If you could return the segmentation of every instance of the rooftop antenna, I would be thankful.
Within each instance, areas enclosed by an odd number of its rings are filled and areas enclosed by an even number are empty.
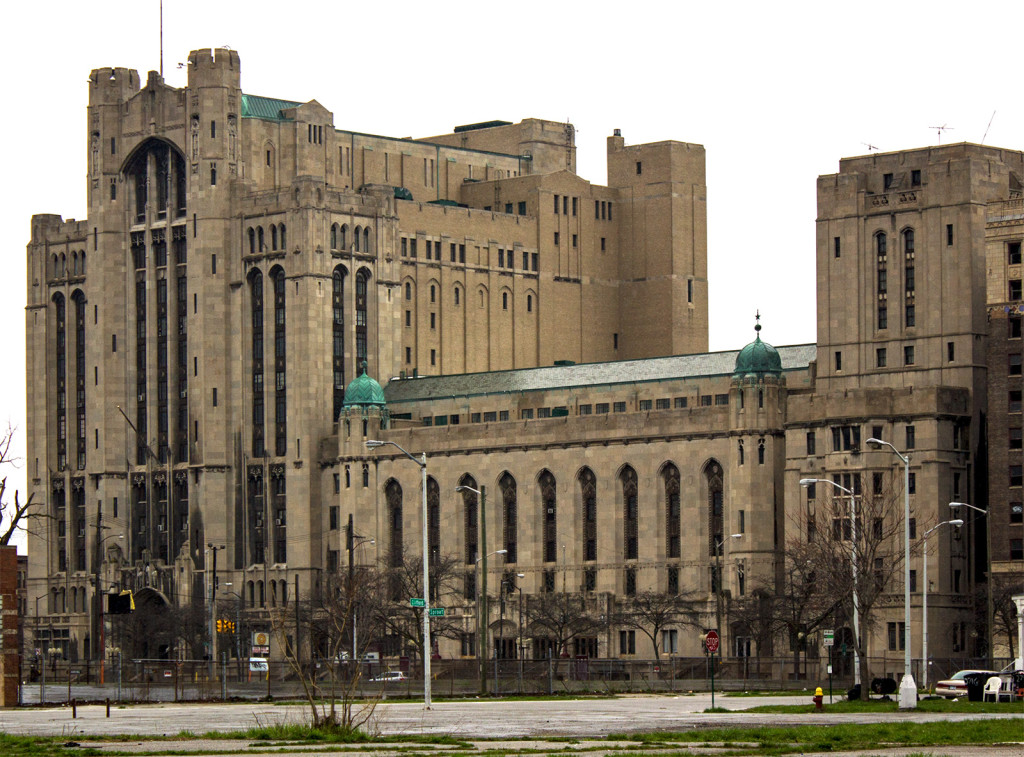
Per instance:
[[[997,110],[994,110],[989,122],[984,133],[981,143],[983,145],[987,137],[988,132],[991,126],[993,120]]]
[[[159,61],[160,67],[160,76],[163,80],[164,72],[163,61],[164,57],[163,50],[163,0],[160,0],[159,6],[160,22],[160,37],[159,41],[160,45]]]
[[[861,143],[868,148],[869,152],[873,150],[876,151],[880,149],[880,148],[872,144],[864,142]]]
[[[949,127],[944,124],[941,126],[932,126],[928,128],[937,130],[938,138],[938,142],[941,146],[941,138],[943,130],[953,130],[955,127]]]

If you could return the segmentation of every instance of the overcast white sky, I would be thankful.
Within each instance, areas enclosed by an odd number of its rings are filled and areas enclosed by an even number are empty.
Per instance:
[[[605,184],[605,138],[619,127],[628,144],[670,139],[699,143],[707,150],[710,349],[736,349],[751,340],[754,310],[762,312],[763,338],[776,345],[815,341],[814,264],[815,179],[838,169],[839,158],[866,153],[868,144],[892,151],[938,143],[934,126],[949,125],[941,141],[983,141],[990,145],[1024,149],[1024,97],[1019,86],[1024,65],[1024,3],[1017,0],[847,2],[534,2],[299,2],[164,0],[164,72],[170,86],[184,86],[186,71],[176,68],[194,48],[230,46],[240,53],[244,92],[299,101],[316,99],[334,113],[336,126],[363,132],[418,137],[447,132],[460,123],[533,117],[570,121],[577,127],[578,171],[585,180]],[[18,427],[18,453],[24,455],[25,397],[24,347],[25,249],[34,212],[85,218],[87,76],[94,67],[123,66],[145,73],[159,68],[159,0],[36,0],[5,10],[6,116],[2,121],[6,194],[0,204],[0,233],[7,258],[0,273],[0,352],[6,359],[0,378],[0,423]],[[2,474],[24,489],[23,469]]]

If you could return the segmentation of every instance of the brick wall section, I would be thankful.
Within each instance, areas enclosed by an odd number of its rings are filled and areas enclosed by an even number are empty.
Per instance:
[[[0,707],[15,706],[18,702],[19,668],[17,597],[17,553],[15,547],[0,547],[0,597],[2,597],[2,611],[0,611],[0,626],[2,633],[0,640],[0,674],[2,674],[2,686],[0,686]]]

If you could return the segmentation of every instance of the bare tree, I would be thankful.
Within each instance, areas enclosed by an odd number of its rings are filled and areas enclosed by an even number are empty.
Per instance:
[[[406,648],[414,649],[420,660],[432,651],[423,649],[424,641],[422,632],[424,607],[411,607],[409,599],[423,597],[422,556],[409,554],[409,550],[402,550],[406,556],[400,564],[383,569],[383,579],[386,585],[386,591],[372,609],[377,626],[387,634],[398,637]],[[465,567],[455,556],[435,556],[429,565],[429,572],[432,606],[442,606],[446,597],[461,596],[460,589]],[[450,614],[431,618],[431,637],[458,638],[461,628]]]
[[[809,503],[805,512],[796,518],[795,536],[788,541],[784,550],[782,574],[770,606],[776,627],[786,632],[794,649],[794,664],[798,665],[800,651],[810,633],[819,628],[838,611],[853,617],[852,596],[856,589],[860,636],[853,641],[859,654],[861,681],[870,681],[866,641],[877,620],[877,611],[886,600],[902,588],[901,579],[904,565],[902,542],[904,523],[902,486],[894,486],[884,486],[882,479],[872,480],[871,495],[862,495],[859,479],[854,477],[847,482],[855,500],[851,509],[850,495],[837,496],[842,490],[822,485],[825,496]],[[866,698],[869,689],[863,686],[861,694]]]
[[[37,514],[32,512],[34,501],[34,491],[23,504],[16,488],[13,492],[13,502],[9,501],[7,494],[8,478],[6,474],[0,479],[0,546],[8,546],[23,521]],[[5,471],[9,469],[18,467],[20,460],[14,456],[11,448],[13,441],[15,430],[13,426],[8,425],[7,429],[0,434],[0,470]]]
[[[323,584],[295,610],[280,610],[272,615],[272,625],[290,668],[302,686],[314,728],[350,733],[362,730],[371,721],[378,699],[371,699],[363,703],[357,703],[357,696],[360,692],[361,661],[370,642],[378,636],[372,625],[376,616],[368,609],[378,604],[384,583],[377,570],[361,569],[354,575],[328,574]],[[302,623],[309,631],[310,661],[303,665],[297,647],[288,641],[287,629],[293,627],[295,622]],[[350,657],[354,637],[356,642],[355,656]],[[358,618],[360,635],[353,633]]]
[[[670,594],[645,591],[619,602],[614,617],[615,624],[627,628],[639,630],[651,640],[654,649],[655,659],[660,662],[660,645],[658,641],[662,630],[681,625],[696,627],[700,626],[699,612],[704,603],[703,598],[699,599],[694,595]]]
[[[545,638],[549,639],[562,656],[568,656],[568,645],[573,639],[598,633],[605,627],[605,623],[599,614],[588,604],[587,597],[581,593],[551,592],[528,595],[526,599],[525,613],[532,637],[536,639]]]

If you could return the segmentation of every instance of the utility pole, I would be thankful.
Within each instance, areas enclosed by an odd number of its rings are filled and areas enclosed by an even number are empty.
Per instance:
[[[486,657],[487,633],[487,625],[489,621],[487,587],[487,557],[488,549],[486,539],[486,486],[480,485],[480,505],[479,510],[480,532],[481,574],[480,590],[481,594],[478,619],[478,627],[479,647],[478,651],[480,686],[480,695],[487,695],[487,661]]]
[[[209,621],[210,644],[209,667],[209,676],[212,681],[215,669],[217,646],[217,641],[215,623],[215,611],[217,580],[217,551],[226,548],[223,546],[216,546],[212,543],[208,543],[208,547],[212,554],[212,577],[210,581],[210,598]]]

